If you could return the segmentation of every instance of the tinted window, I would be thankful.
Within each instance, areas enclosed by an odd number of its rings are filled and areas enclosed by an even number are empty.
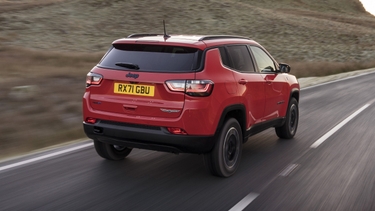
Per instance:
[[[121,69],[128,70],[129,68],[134,71],[131,66],[126,67],[115,65],[121,63],[136,65],[139,72],[140,71],[167,72],[187,72],[195,70],[199,67],[201,51],[197,49],[193,48],[174,46],[152,45],[130,44],[121,44],[113,46],[99,64],[100,67],[115,69]]]
[[[269,57],[267,53],[264,52],[261,48],[253,46],[250,46],[251,49],[253,53],[258,67],[258,71],[263,72],[271,72],[275,71],[275,66],[273,60]]]
[[[220,50],[221,60],[223,64],[224,65],[228,67],[230,67],[230,63],[228,59],[227,52],[226,54],[226,49],[224,47],[220,47],[219,50]]]
[[[235,46],[228,46],[227,49],[228,54],[231,60],[231,64],[230,67],[241,72],[254,72],[254,66],[249,53],[247,46],[241,46],[237,45]]]

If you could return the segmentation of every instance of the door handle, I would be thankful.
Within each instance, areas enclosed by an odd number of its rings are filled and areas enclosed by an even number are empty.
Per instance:
[[[248,82],[247,80],[243,79],[242,79],[238,81],[239,84],[244,85]]]

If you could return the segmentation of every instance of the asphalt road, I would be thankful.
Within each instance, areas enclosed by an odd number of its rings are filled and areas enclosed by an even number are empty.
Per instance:
[[[124,162],[112,162],[101,159],[96,153],[92,145],[69,152],[58,154],[65,148],[0,163],[0,210],[222,210],[366,210],[375,210],[375,117],[374,89],[375,73],[302,90],[300,102],[300,123],[296,137],[292,140],[279,140],[272,128],[250,138],[245,145],[240,168],[234,176],[225,179],[211,176],[205,169],[202,155],[182,154],[178,155],[142,150],[134,150]]]

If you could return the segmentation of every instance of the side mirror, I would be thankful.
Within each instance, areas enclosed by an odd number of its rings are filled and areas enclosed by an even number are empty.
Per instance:
[[[280,63],[279,66],[279,72],[284,73],[289,73],[291,69],[289,65],[288,64]]]

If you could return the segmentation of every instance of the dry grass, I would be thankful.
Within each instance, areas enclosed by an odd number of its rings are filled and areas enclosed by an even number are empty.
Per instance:
[[[11,154],[24,152],[83,137],[85,136],[82,130],[81,98],[85,88],[85,75],[99,60],[102,54],[74,53],[44,52],[20,48],[3,48],[0,52],[0,64],[3,76],[0,80],[2,87],[0,94],[0,107],[1,111],[0,116],[1,121],[0,124],[0,145],[1,153],[0,158]],[[19,86],[29,86],[37,88],[24,97],[20,98],[11,97],[12,88]]]
[[[63,2],[65,0],[20,0],[16,1],[8,0],[0,0],[0,13],[3,12],[13,11],[20,10],[24,10],[37,7],[47,6],[52,4],[59,3]]]
[[[375,67],[375,60],[367,62],[300,62],[292,61],[288,63],[292,68],[291,72],[299,78],[303,77],[320,76],[325,76],[330,75],[347,72]]]
[[[114,39],[121,38],[133,33],[149,33],[162,32],[162,20],[167,19],[167,29],[169,33],[200,34],[234,34],[251,37],[266,47],[277,60],[289,63],[292,67],[292,73],[299,77],[320,76],[375,66],[375,17],[366,14],[357,0],[288,0],[270,1],[248,0],[212,0],[196,1],[174,0],[130,0],[126,1],[114,0],[110,1],[106,0],[0,0],[0,85],[0,120],[0,158],[16,153],[20,153],[85,136],[82,130],[81,100],[85,84],[85,75],[99,60]],[[9,93],[17,86],[32,86],[33,90],[30,97],[19,100]],[[152,9],[146,9],[152,4]]]

